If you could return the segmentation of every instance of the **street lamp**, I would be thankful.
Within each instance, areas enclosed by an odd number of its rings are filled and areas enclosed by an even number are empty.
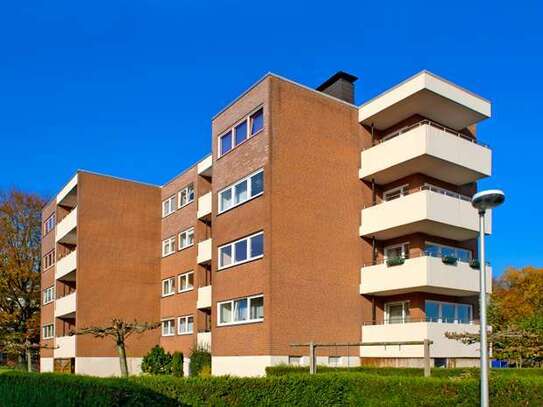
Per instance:
[[[485,222],[484,217],[486,210],[494,208],[502,204],[505,200],[505,194],[500,190],[486,190],[475,194],[472,198],[472,206],[479,210],[479,252],[480,274],[480,382],[480,405],[483,407],[488,407],[489,403],[488,378],[488,369],[489,365],[488,356],[487,333],[487,325],[486,310],[487,306],[486,299],[486,272],[485,249]]]

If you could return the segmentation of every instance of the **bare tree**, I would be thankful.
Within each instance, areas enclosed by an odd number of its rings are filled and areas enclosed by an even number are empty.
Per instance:
[[[111,326],[99,327],[88,327],[72,332],[71,335],[85,335],[89,334],[99,338],[110,337],[114,339],[115,341],[120,364],[121,376],[124,377],[128,377],[128,370],[126,352],[126,341],[128,337],[135,333],[141,334],[141,333],[158,328],[160,326],[160,322],[148,323],[149,322],[139,323],[135,321],[131,323],[120,319],[113,319]]]

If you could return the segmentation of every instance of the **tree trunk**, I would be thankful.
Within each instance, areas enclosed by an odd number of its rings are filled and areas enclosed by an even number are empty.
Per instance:
[[[128,371],[126,353],[124,343],[123,341],[117,343],[117,351],[119,356],[121,375],[123,377],[128,377]]]
[[[28,372],[32,372],[32,357],[30,348],[27,347],[26,352],[27,366],[27,370]]]

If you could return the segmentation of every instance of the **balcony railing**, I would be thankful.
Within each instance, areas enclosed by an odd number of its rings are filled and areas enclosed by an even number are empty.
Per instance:
[[[479,325],[480,321],[477,319],[462,320],[446,321],[430,317],[426,318],[418,318],[406,317],[404,318],[397,318],[383,319],[364,321],[362,325],[367,326],[383,325],[396,324],[422,323],[437,323],[460,324]]]
[[[399,256],[393,259],[399,259],[405,260],[417,258],[422,257],[429,257],[440,258],[451,257],[429,252],[431,251],[424,250],[423,252],[416,254],[412,254],[401,256]],[[473,269],[479,269],[478,259],[473,258],[467,259],[459,257],[455,257],[457,262],[466,263],[470,265]],[[393,258],[389,257],[387,258],[381,257],[373,261],[368,263],[364,263],[362,267],[367,267],[384,264],[389,260],[392,260]],[[489,261],[484,262],[487,266],[491,266],[491,262]],[[394,267],[393,265],[388,267]]]
[[[396,193],[388,195],[386,199],[382,199],[373,203],[365,204],[364,208],[372,207],[387,202],[422,191],[430,191],[434,192],[450,197],[458,199],[469,202],[471,202],[471,197],[429,184],[425,184],[412,190],[407,190],[399,191]]]

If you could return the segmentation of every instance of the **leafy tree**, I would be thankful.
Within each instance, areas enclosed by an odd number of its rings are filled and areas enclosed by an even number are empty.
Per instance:
[[[20,358],[30,359],[31,349],[38,349],[40,328],[39,317],[40,302],[41,228],[41,210],[45,202],[42,198],[36,195],[14,190],[10,192],[0,192],[0,345],[7,350],[18,354]]]
[[[170,374],[172,370],[172,355],[164,350],[160,345],[155,345],[143,359],[141,368],[143,372],[155,375],[163,375]]]

